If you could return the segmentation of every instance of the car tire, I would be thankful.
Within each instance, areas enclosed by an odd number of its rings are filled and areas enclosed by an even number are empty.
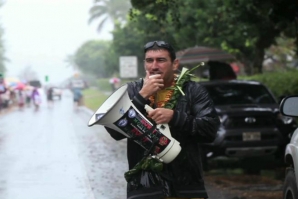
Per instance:
[[[283,194],[283,198],[286,199],[298,199],[298,192],[296,180],[295,176],[295,172],[293,168],[288,168],[286,173],[285,182],[284,180]]]

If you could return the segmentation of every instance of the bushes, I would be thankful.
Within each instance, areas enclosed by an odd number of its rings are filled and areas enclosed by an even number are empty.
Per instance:
[[[283,72],[274,72],[261,74],[248,77],[241,77],[238,79],[253,80],[261,82],[269,88],[273,93],[276,97],[291,95],[298,95],[298,70],[289,70],[291,71]]]
[[[88,88],[83,91],[84,101],[84,105],[90,109],[94,111],[96,111],[101,105],[108,97],[108,95],[103,92],[102,92],[95,88]]]
[[[112,88],[109,82],[109,79],[111,78],[101,78],[97,80],[97,82],[96,86],[99,90],[104,91],[112,91]],[[127,82],[134,81],[134,79],[121,79],[121,81],[120,86],[127,83]]]
[[[251,76],[245,76],[238,77],[238,79],[247,80],[253,80],[261,82],[269,88],[273,93],[276,97],[284,96],[289,95],[298,95],[298,70],[294,69],[286,72],[273,72],[267,73]],[[111,87],[109,83],[109,78],[103,78],[97,80],[97,84],[96,86],[102,91],[112,91]],[[121,81],[121,85],[133,80],[122,79]],[[193,79],[196,81],[203,81],[206,79]]]

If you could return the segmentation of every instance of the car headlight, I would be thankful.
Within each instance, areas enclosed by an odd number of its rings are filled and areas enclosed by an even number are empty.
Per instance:
[[[284,116],[283,115],[279,113],[278,116],[281,121],[285,124],[289,124],[293,122],[293,118],[292,117]]]

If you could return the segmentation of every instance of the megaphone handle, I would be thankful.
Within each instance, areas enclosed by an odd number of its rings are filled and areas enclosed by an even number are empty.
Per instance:
[[[144,107],[147,112],[155,109],[153,109],[153,108],[146,104],[145,107]]]
[[[162,131],[162,133],[163,133],[169,137],[172,137],[170,131],[168,124],[160,124],[156,125],[158,127],[156,128]],[[151,110],[155,110],[153,108],[146,104],[145,107],[144,107],[147,112]]]
[[[152,107],[146,104],[144,107],[144,108],[148,114],[148,111],[154,110]],[[151,122],[152,122],[156,125],[155,121],[151,120]]]

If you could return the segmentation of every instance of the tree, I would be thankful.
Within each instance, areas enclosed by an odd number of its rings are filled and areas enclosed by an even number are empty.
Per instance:
[[[165,40],[175,44],[174,37],[173,39],[173,34],[166,29],[161,29],[155,18],[149,15],[145,15],[140,12],[138,13],[134,13],[134,15],[138,15],[138,17],[131,20],[122,28],[120,24],[116,24],[115,29],[113,32],[113,42],[112,47],[117,55],[122,56],[138,56],[138,72],[139,76],[145,75],[144,66],[144,55],[143,46],[146,42],[150,41],[159,40]]]
[[[6,69],[5,66],[5,62],[9,60],[5,57],[5,48],[3,42],[3,30],[0,26],[0,74],[1,74],[5,73]]]
[[[277,39],[276,45],[272,45],[266,50],[265,63],[263,67],[265,67],[267,71],[268,70],[273,71],[279,71],[286,70],[290,68],[295,66],[295,58],[294,60],[295,54],[295,46],[294,39],[289,39],[283,36],[278,38]]]
[[[67,67],[70,67],[74,70],[72,71],[77,71],[79,68],[75,62],[75,55],[68,55],[64,61],[67,63]]]
[[[3,40],[4,31],[2,27],[0,25],[0,74],[6,73],[5,72],[6,70],[5,63],[7,61],[9,60],[5,57],[5,48]],[[0,8],[3,4],[3,1],[0,0]]]
[[[79,68],[84,73],[98,77],[106,77],[111,75],[115,70],[117,66],[113,65],[109,65],[114,63],[106,60],[111,59],[115,60],[114,56],[113,58],[110,57],[114,54],[112,50],[110,49],[111,43],[110,41],[92,40],[85,43],[76,51],[75,56],[75,63]]]
[[[194,45],[194,41],[198,44],[221,48],[225,50],[233,53],[247,66],[246,70],[247,74],[262,73],[262,65],[266,49],[277,42],[275,41],[282,33],[288,37],[296,37],[294,20],[298,10],[297,1],[293,0],[256,0],[250,1],[228,0],[190,0],[186,1],[180,0],[148,0],[140,2],[136,0],[131,0],[132,5],[135,9],[139,9],[145,14],[149,14],[155,16],[159,21],[160,26],[169,29],[175,28],[175,39],[177,44],[181,44],[181,47],[189,47]],[[298,39],[296,39],[296,45],[298,46]]]
[[[100,32],[108,19],[112,19],[113,24],[116,20],[123,24],[126,20],[128,12],[131,7],[130,2],[127,0],[94,0],[94,4],[89,11],[90,15],[89,22],[90,23],[97,19],[101,19],[100,20],[98,27],[98,31]]]

